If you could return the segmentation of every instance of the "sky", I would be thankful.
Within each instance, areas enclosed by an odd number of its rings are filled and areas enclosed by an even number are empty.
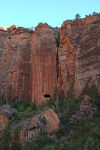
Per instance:
[[[100,13],[100,0],[0,0],[0,26],[8,26],[14,24],[15,24],[20,27],[20,26],[28,28],[33,26],[33,28],[37,26],[40,22],[44,23],[48,23],[50,26],[55,27],[60,27],[63,22],[64,21],[68,19],[73,19],[75,18],[75,14],[79,13],[82,19],[83,18],[87,15],[92,14],[92,12],[96,12]]]

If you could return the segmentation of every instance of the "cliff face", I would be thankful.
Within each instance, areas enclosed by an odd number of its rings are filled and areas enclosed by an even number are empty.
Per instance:
[[[75,91],[75,96],[78,97],[84,87],[86,82],[88,81],[92,84],[96,84],[98,87],[100,80],[100,21],[100,16],[91,16],[84,19],[73,21],[66,21],[62,24],[61,28],[53,28],[46,24],[41,23],[36,27],[34,32],[30,34],[26,32],[27,30],[21,27],[17,28],[11,28],[5,31],[0,29],[0,95],[5,94],[5,99],[8,97],[10,88],[12,85],[12,100],[17,96],[21,99],[29,99],[32,101],[36,100],[37,103],[41,103],[45,99],[45,95],[48,96],[53,96],[54,87],[58,85],[60,92],[62,89],[67,96],[67,92],[71,83],[73,83]]]
[[[77,48],[76,59],[75,63],[76,67],[75,76],[75,83],[76,95],[79,96],[80,92],[83,89],[84,85],[87,81],[91,84],[94,84],[100,88],[99,86],[100,84],[100,18],[96,20],[95,20],[89,24],[82,28],[82,31],[80,43],[78,47]]]
[[[0,87],[0,94],[4,94],[7,99],[9,93],[10,87],[11,85],[12,87],[12,98],[16,97],[14,96],[19,96],[20,99],[29,98],[30,84],[30,46],[30,35],[26,33],[24,33],[24,28],[19,28],[15,29],[15,27],[13,30],[3,31],[0,32],[0,82],[1,86]]]
[[[55,87],[57,84],[57,80],[56,63],[57,52],[56,41],[56,36],[58,36],[59,30],[60,29],[54,29],[50,27],[46,24],[40,24],[35,28],[35,32],[32,34],[31,35],[31,55],[30,59],[31,63],[31,82],[32,80],[31,89],[31,98],[32,100],[36,100],[39,104],[40,103],[42,98],[42,100],[46,97],[43,95],[47,94],[51,96],[53,96],[53,91]]]
[[[54,29],[50,27],[46,24],[38,24],[40,25],[35,28],[35,31],[31,34],[25,32],[27,31],[23,28],[16,28],[10,29],[6,31],[2,30],[0,32],[0,92],[1,96],[4,92],[5,98],[5,100],[8,96],[10,91],[8,90],[12,90],[12,98],[14,99],[16,95],[17,97],[18,95],[19,99],[25,100],[26,98],[31,100],[32,101],[36,100],[37,103],[41,103],[41,101],[45,98],[44,95],[47,94],[51,96],[52,96],[54,88],[57,84],[56,62],[57,47],[56,46],[56,40],[55,40],[58,35],[59,29]]]
[[[71,21],[65,21],[62,25],[61,29],[60,30],[60,37],[59,56],[59,65],[60,69],[59,80],[59,84],[61,89],[64,90],[65,95],[67,95],[67,92],[69,89],[70,84],[72,83],[74,84],[75,96],[78,97],[83,89],[85,85],[85,83],[89,81],[90,84],[96,84],[96,86],[98,86],[100,81],[100,17],[96,16],[92,16],[81,20]]]

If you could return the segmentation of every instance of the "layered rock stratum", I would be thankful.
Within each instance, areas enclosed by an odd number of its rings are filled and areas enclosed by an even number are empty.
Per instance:
[[[63,89],[66,97],[71,83],[73,84],[75,92],[75,96],[78,97],[81,93],[87,81],[90,85],[95,84],[99,89],[100,83],[100,15],[96,15],[94,16],[89,16],[85,18],[80,20],[70,21],[64,21],[60,29],[58,28],[53,28],[46,24],[41,23],[37,26],[33,32],[21,27],[13,27],[6,30],[0,29],[0,97],[3,93],[6,101],[9,94],[10,85],[12,87],[12,101],[17,96],[23,100],[27,98],[32,101],[36,100],[37,103],[41,103],[45,99],[45,95],[53,96],[54,87],[58,86],[59,92]]]

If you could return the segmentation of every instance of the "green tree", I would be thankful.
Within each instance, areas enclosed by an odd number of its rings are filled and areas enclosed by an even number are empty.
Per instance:
[[[75,16],[75,19],[81,19],[81,17],[78,12]]]
[[[55,87],[54,91],[53,98],[55,101],[55,105],[57,112],[59,109],[59,95],[57,87]]]
[[[3,105],[4,103],[4,94],[2,94],[1,97],[0,105]]]
[[[11,150],[21,150],[21,144],[19,136],[20,132],[20,127],[17,127],[14,132],[13,138],[12,141]]]
[[[48,149],[49,150],[49,148],[52,148],[48,146],[51,146],[52,145],[53,150],[54,148],[53,144],[54,145],[56,143],[54,139],[47,136],[49,135],[45,132],[41,132],[39,135],[33,138],[28,141],[26,141],[26,145],[24,146],[23,150],[45,150],[45,146],[47,150],[48,147]]]
[[[74,86],[72,82],[69,86],[68,97],[73,97],[74,90]]]
[[[10,148],[12,141],[12,136],[10,132],[10,127],[8,124],[8,127],[7,125],[5,129],[3,129],[3,133],[4,134],[0,135],[0,150],[10,150]]]
[[[86,18],[88,15],[85,15]]]
[[[12,101],[12,86],[11,84],[9,88],[8,99],[8,100],[9,105]]]
[[[98,15],[99,14],[95,12],[91,13],[94,15]]]

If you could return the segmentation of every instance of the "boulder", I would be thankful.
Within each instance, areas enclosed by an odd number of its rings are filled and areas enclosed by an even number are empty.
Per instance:
[[[91,103],[92,99],[90,96],[86,95],[84,95],[84,99],[81,103],[80,108],[80,112],[83,112],[87,114],[89,118],[93,117],[93,113],[97,111],[98,110],[96,104],[95,106],[92,102]]]
[[[24,140],[28,140],[30,138],[34,135],[35,136],[39,134],[39,132],[48,132],[48,135],[51,136],[55,135],[59,130],[60,128],[60,121],[57,115],[52,109],[49,109],[45,111],[32,117],[30,120],[24,121],[20,124],[21,128],[20,137],[21,142],[23,143]]]
[[[93,101],[91,97],[87,95],[84,95],[84,101],[88,103],[88,102],[92,102]]]
[[[84,100],[81,102],[80,109],[79,113],[76,114],[72,116],[71,121],[73,121],[73,118],[78,118],[76,119],[83,118],[87,118],[85,117],[90,118],[92,118],[94,113],[98,110],[97,106],[91,102],[92,100],[92,98],[90,96],[86,95],[84,95]]]
[[[17,115],[17,111],[12,108],[8,105],[3,105],[0,109],[0,131],[1,133],[4,128],[8,123],[13,121],[14,119],[13,115],[14,116],[16,113]]]

